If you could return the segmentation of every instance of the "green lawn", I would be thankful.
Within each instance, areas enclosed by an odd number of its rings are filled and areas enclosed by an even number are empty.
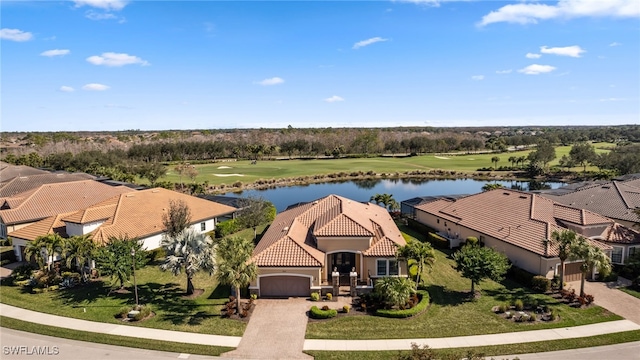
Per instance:
[[[580,338],[515,344],[509,345],[485,346],[470,348],[446,349],[436,350],[437,355],[445,357],[450,354],[455,354],[465,356],[466,351],[472,350],[478,353],[481,353],[488,357],[495,356],[555,351],[608,345],[636,341],[640,341],[640,330]],[[408,354],[409,351],[306,351],[317,360],[383,360],[392,359],[400,354]]]
[[[213,185],[225,184],[230,185],[238,181],[245,184],[260,180],[284,178],[290,178],[344,172],[348,173],[360,171],[364,172],[387,173],[403,172],[415,170],[427,170],[437,169],[473,172],[480,168],[493,166],[491,158],[497,155],[500,159],[497,166],[511,166],[507,159],[512,156],[527,156],[531,150],[496,154],[476,154],[449,156],[424,155],[404,158],[381,157],[353,159],[284,160],[274,161],[262,160],[253,165],[248,161],[225,162],[195,165],[199,173],[195,181],[200,182],[207,181]],[[166,176],[159,180],[165,181],[180,182],[180,177],[171,166]],[[570,146],[562,146],[556,148],[557,159],[550,164],[555,166],[561,156],[570,152]],[[607,143],[595,144],[597,153],[610,151],[604,148],[616,145]],[[190,179],[183,177],[182,182],[189,183]],[[573,171],[582,171],[582,167],[575,167]],[[587,170],[596,170],[596,167],[588,167]]]
[[[241,336],[245,328],[245,323],[220,317],[224,302],[228,300],[229,288],[218,285],[214,278],[202,272],[196,275],[194,282],[195,288],[202,288],[206,291],[194,300],[183,299],[182,295],[186,286],[186,275],[174,277],[170,272],[161,272],[157,265],[149,265],[136,272],[140,302],[144,304],[150,304],[156,315],[146,321],[130,325],[135,326],[181,331],[224,335]],[[35,311],[86,320],[118,324],[126,324],[115,317],[121,307],[135,303],[133,292],[125,294],[110,293],[109,279],[102,279],[87,286],[36,294],[27,293],[21,286],[1,286],[0,302]],[[127,290],[133,290],[132,283],[126,284]]]
[[[37,324],[16,319],[0,316],[0,326],[4,328],[8,328],[37,334],[88,342],[145,349],[178,353],[195,354],[213,356],[218,356],[225,352],[233,350],[234,348],[192,344],[128,337],[115,335],[86,332],[63,328]]]
[[[621,319],[621,317],[611,313],[600,307],[594,306],[587,309],[576,309],[569,307],[546,295],[533,293],[518,284],[508,280],[498,283],[492,281],[482,282],[479,287],[482,291],[482,297],[475,301],[466,301],[466,294],[470,289],[470,281],[461,277],[453,268],[454,262],[448,258],[448,252],[436,251],[437,258],[433,268],[425,277],[432,304],[425,313],[407,320],[400,320],[368,316],[358,316],[342,317],[320,322],[310,322],[307,327],[306,338],[349,339],[405,338],[429,338],[487,334],[574,326]],[[491,307],[515,299],[522,299],[525,303],[535,301],[540,305],[546,304],[559,310],[560,321],[549,323],[516,323],[507,321],[491,312]]]
[[[618,289],[628,294],[640,299],[640,291],[635,290],[630,287],[622,287]]]

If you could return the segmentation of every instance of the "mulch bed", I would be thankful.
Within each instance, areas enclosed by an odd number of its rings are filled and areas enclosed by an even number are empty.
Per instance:
[[[258,301],[257,300],[252,302],[251,306],[249,307],[247,311],[246,316],[242,316],[236,312],[235,311],[235,306],[233,309],[233,313],[231,314],[227,314],[227,309],[226,307],[221,310],[221,316],[224,317],[248,323],[254,310],[256,306]],[[244,308],[249,302],[249,300],[241,300],[241,307]]]

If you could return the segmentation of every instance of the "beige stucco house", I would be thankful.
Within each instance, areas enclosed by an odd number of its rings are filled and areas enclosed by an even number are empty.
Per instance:
[[[552,246],[545,246],[545,240],[551,238],[553,232],[570,229],[587,238],[611,256],[612,244],[623,244],[640,240],[640,233],[616,223],[610,219],[587,210],[575,208],[555,202],[540,195],[513,190],[497,189],[457,199],[441,198],[416,206],[416,220],[434,229],[441,235],[449,239],[451,247],[459,246],[470,236],[477,237],[483,244],[507,255],[514,265],[530,272],[551,278],[559,272],[558,248]],[[569,281],[578,280],[580,275],[580,263],[568,262],[565,271],[565,280]]]
[[[255,248],[251,261],[257,263],[259,274],[258,278],[250,284],[250,291],[264,297],[307,296],[312,292],[331,292],[332,272],[337,271],[340,275],[340,282],[346,285],[351,272],[355,272],[360,289],[368,288],[376,278],[388,276],[407,276],[406,262],[395,258],[397,246],[406,245],[405,241],[390,215],[385,209],[375,204],[359,202],[335,195],[330,195],[315,201],[294,206],[277,215],[272,224]]]

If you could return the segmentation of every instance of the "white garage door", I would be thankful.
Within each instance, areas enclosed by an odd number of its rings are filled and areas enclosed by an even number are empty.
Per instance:
[[[260,297],[306,297],[310,295],[310,281],[308,277],[290,276],[269,276],[260,278]]]

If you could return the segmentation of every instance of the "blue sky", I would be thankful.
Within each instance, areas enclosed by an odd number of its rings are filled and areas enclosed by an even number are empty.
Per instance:
[[[134,1],[108,0],[48,1],[1,1],[1,131],[141,130],[273,127],[337,127],[639,124],[640,120],[640,3],[636,0],[462,1],[439,0],[348,2],[308,1],[278,2],[256,1]]]

